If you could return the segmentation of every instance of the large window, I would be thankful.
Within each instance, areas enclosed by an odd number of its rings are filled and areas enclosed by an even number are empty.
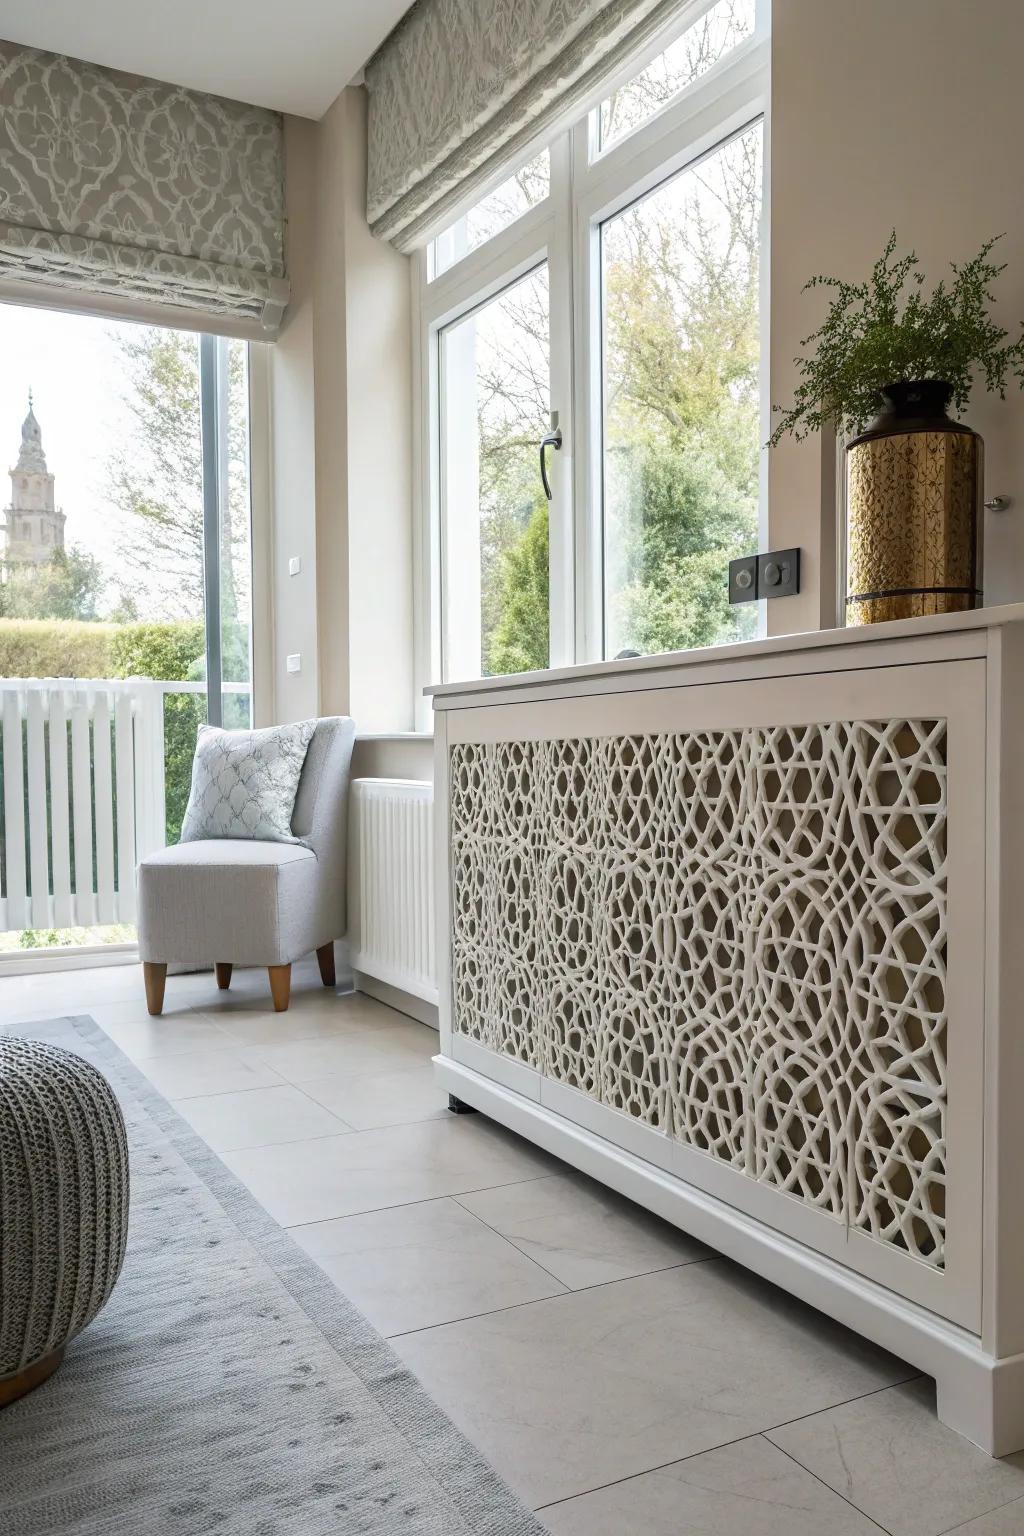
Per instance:
[[[0,305],[0,452],[7,468],[0,507],[0,950],[128,939],[131,931],[127,872],[136,838],[148,848],[177,840],[186,804],[196,732],[203,721],[243,726],[252,722],[252,579],[249,453],[249,348],[242,341],[26,307]],[[131,824],[127,823],[126,788],[132,788]],[[119,708],[133,720],[130,742]]]
[[[614,655],[625,649],[646,653],[713,644],[753,636],[756,610],[750,605],[730,607],[727,598],[728,561],[757,551],[759,518],[760,376],[759,274],[762,167],[760,123],[755,125],[602,224],[604,604],[606,654]]]
[[[759,605],[730,607],[726,596],[728,560],[758,550],[764,519],[762,446],[769,432],[762,387],[763,123],[767,102],[767,40],[761,0],[718,0],[685,8],[677,28],[597,93],[588,114],[530,153],[438,235],[420,257],[423,540],[421,662],[423,679],[459,680],[616,656],[717,644],[757,633]]]
[[[549,661],[548,510],[538,471],[538,443],[547,429],[550,411],[548,293],[547,268],[541,266],[465,317],[444,328],[440,336],[442,463],[444,494],[444,652],[446,676],[464,679],[547,667]]]

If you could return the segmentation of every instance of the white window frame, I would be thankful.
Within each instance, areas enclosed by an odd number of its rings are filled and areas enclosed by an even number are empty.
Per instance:
[[[429,732],[432,714],[422,688],[443,678],[442,570],[444,561],[439,334],[545,262],[548,267],[550,303],[551,408],[563,433],[562,451],[550,454],[550,668],[602,660],[604,640],[601,224],[759,120],[763,123],[764,182],[761,219],[768,228],[770,141],[770,50],[767,0],[758,0],[755,31],[652,117],[599,152],[597,110],[610,91],[631,79],[708,10],[714,0],[696,0],[641,51],[606,77],[569,121],[530,144],[455,210],[455,219],[547,146],[551,169],[549,196],[432,279],[428,237],[412,260],[415,543],[416,727]],[[770,433],[768,390],[769,248],[765,239],[760,273],[762,443]],[[767,457],[761,452],[760,538],[767,541]]]

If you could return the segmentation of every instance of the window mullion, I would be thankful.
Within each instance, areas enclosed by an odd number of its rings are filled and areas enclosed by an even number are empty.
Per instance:
[[[577,192],[590,158],[590,124],[586,118],[573,128],[574,190],[570,214],[572,242],[574,401],[577,451],[574,457],[576,638],[575,659],[579,662],[600,659],[603,653],[603,542],[601,517],[600,440],[600,358],[601,350],[600,291],[596,228],[581,209]]]
[[[550,303],[549,340],[551,410],[562,433],[562,450],[551,455],[552,500],[549,505],[549,643],[551,667],[570,665],[576,660],[575,603],[574,495],[573,326],[572,221],[572,157],[571,134],[562,134],[551,146],[551,180],[552,230],[548,253]]]
[[[207,720],[211,725],[220,726],[222,722],[222,647],[221,624],[221,461],[220,442],[223,428],[220,405],[220,379],[222,372],[219,337],[203,334],[200,338],[200,392],[203,504],[204,600],[205,609]]]

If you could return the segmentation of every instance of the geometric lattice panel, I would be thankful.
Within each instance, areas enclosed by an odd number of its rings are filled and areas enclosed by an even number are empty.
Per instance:
[[[635,736],[453,746],[450,759],[453,1024],[458,1031],[934,1267],[943,1268],[945,1201],[946,1027],[946,722],[936,719],[852,722]]]

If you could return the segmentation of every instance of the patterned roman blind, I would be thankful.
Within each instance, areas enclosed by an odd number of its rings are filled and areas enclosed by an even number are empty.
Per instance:
[[[112,295],[200,312],[212,321],[257,320],[270,336],[276,331],[288,296],[284,248],[283,125],[277,113],[0,40],[0,277],[94,294]]]
[[[616,63],[648,41],[683,5],[683,0],[418,0],[365,69],[369,100],[367,216],[373,232],[408,252],[467,195],[546,128],[581,101]]]

